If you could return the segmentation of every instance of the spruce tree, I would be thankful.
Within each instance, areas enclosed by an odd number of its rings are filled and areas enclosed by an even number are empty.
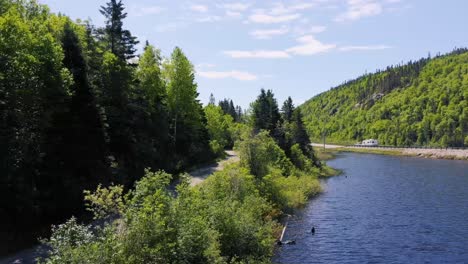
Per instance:
[[[284,103],[281,110],[282,110],[282,117],[285,122],[290,122],[292,121],[293,113],[295,109],[295,107],[290,96],[288,98]]]
[[[257,99],[252,105],[253,113],[254,128],[258,131],[263,130],[267,130],[271,132],[275,130],[275,129],[281,121],[281,117],[279,111],[278,105],[273,93],[271,90],[266,91],[262,89],[260,94]]]
[[[76,33],[72,27],[71,22],[68,22],[65,26],[62,40],[62,44],[64,55],[64,66],[72,73],[74,82],[71,88],[73,94],[71,100],[70,111],[68,115],[69,124],[65,139],[65,147],[67,154],[63,157],[66,159],[68,168],[75,178],[82,177],[80,186],[75,186],[79,193],[77,198],[81,199],[81,193],[84,188],[95,187],[94,185],[105,182],[104,176],[107,174],[107,164],[106,159],[107,149],[105,139],[105,132],[97,104],[95,93],[90,84],[88,77],[88,69],[81,45]]]
[[[101,6],[100,13],[105,16],[106,20],[106,24],[105,28],[100,30],[101,35],[108,45],[109,50],[114,54],[121,60],[127,60],[135,57],[136,50],[135,45],[139,43],[129,30],[123,29],[123,20],[127,17],[127,13],[124,12],[125,7],[121,0],[117,1],[116,0],[112,0],[107,2],[105,6]]]

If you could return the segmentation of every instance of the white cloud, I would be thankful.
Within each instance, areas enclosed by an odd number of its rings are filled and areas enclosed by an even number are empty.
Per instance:
[[[315,34],[321,33],[325,31],[327,27],[323,26],[319,26],[313,25],[314,26],[308,25],[302,25],[300,26],[296,26],[293,31],[296,35],[300,35]]]
[[[237,3],[223,4],[225,5],[221,6],[228,10],[235,11],[246,11],[250,6],[249,4],[241,3]]]
[[[339,15],[335,19],[335,21],[340,22],[357,20],[364,17],[379,15],[383,10],[382,4],[374,0],[347,0],[348,7],[347,11]]]
[[[150,15],[159,14],[167,9],[164,8],[159,6],[148,6],[146,7],[139,7],[141,8],[133,7],[130,9],[130,14],[137,17],[145,16]]]
[[[327,52],[337,47],[336,46],[335,44],[324,44],[317,40],[311,35],[307,35],[297,39],[297,41],[301,44],[290,48],[286,50],[289,53],[297,55],[313,55],[315,54]]]
[[[241,71],[231,70],[233,71],[199,71],[197,74],[202,77],[210,79],[220,79],[231,78],[242,81],[253,81],[258,79],[258,77],[252,73]]]
[[[269,39],[275,36],[283,35],[289,32],[289,29],[285,27],[280,27],[282,28],[275,29],[259,30],[255,30],[250,32],[250,35],[257,39]]]
[[[252,51],[226,51],[223,53],[233,58],[255,58],[274,59],[280,59],[289,58],[290,56],[287,52],[279,50],[256,50]]]
[[[344,46],[339,48],[340,51],[360,51],[377,50],[381,50],[388,49],[392,48],[392,47],[385,45],[375,45],[373,46]]]
[[[249,21],[256,23],[267,24],[282,23],[292,21],[297,19],[301,17],[301,15],[297,13],[293,14],[283,15],[273,16],[275,15],[269,15],[262,13],[258,13],[254,14],[249,17]]]
[[[208,11],[208,7],[204,5],[193,5],[189,8],[193,11],[199,12],[203,13]]]

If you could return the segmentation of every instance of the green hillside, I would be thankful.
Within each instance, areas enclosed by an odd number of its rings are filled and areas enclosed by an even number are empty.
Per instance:
[[[383,145],[406,146],[440,146],[459,147],[468,145],[468,49],[456,49],[451,53],[433,58],[425,58],[415,62],[389,67],[385,70],[362,76],[314,97],[301,106],[309,134],[316,141],[321,140],[325,130],[328,142],[354,143],[369,138],[377,138]]]

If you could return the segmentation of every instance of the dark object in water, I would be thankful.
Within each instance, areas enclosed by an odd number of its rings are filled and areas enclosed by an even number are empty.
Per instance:
[[[313,234],[315,234],[315,227],[312,227],[311,232]]]
[[[276,243],[278,246],[287,245],[294,245],[296,244],[295,240],[287,240],[283,242],[279,240],[277,240]]]

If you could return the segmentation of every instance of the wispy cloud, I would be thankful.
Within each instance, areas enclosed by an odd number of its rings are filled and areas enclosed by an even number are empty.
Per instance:
[[[190,9],[193,11],[199,12],[203,13],[208,11],[208,7],[204,5],[193,5],[189,7],[191,8]]]
[[[324,32],[326,29],[326,27],[324,26],[310,25],[299,25],[295,27],[294,26],[293,33],[297,35],[301,35],[316,34]]]
[[[289,58],[290,56],[287,52],[279,50],[254,50],[252,51],[226,51],[223,53],[235,59],[244,58],[248,59],[251,58],[274,59],[280,59]]]
[[[335,44],[326,44],[322,43],[314,38],[312,35],[307,35],[301,37],[297,39],[299,45],[290,48],[286,50],[289,53],[296,55],[315,55],[315,54],[327,52],[337,47],[336,46]]]
[[[391,46],[383,45],[372,45],[368,46],[344,46],[339,48],[340,51],[361,51],[378,50],[383,50],[392,48]]]
[[[340,22],[357,20],[361,18],[366,17],[378,15],[382,13],[383,7],[381,3],[377,1],[373,0],[347,0],[347,4],[348,6],[346,12],[339,15],[335,18],[335,21]]]
[[[251,31],[249,34],[255,38],[258,39],[271,39],[272,37],[287,34],[289,31],[290,30],[286,27],[282,27],[280,28],[275,29],[257,30]]]
[[[233,70],[231,71],[199,71],[197,74],[201,77],[207,78],[210,79],[223,79],[230,78],[242,81],[253,81],[258,79],[258,77],[254,74],[248,72],[242,71]]]
[[[292,21],[297,19],[301,17],[301,15],[297,13],[293,14],[281,15],[270,15],[262,13],[257,13],[250,16],[249,19],[250,22],[264,24],[269,24],[282,23]]]

